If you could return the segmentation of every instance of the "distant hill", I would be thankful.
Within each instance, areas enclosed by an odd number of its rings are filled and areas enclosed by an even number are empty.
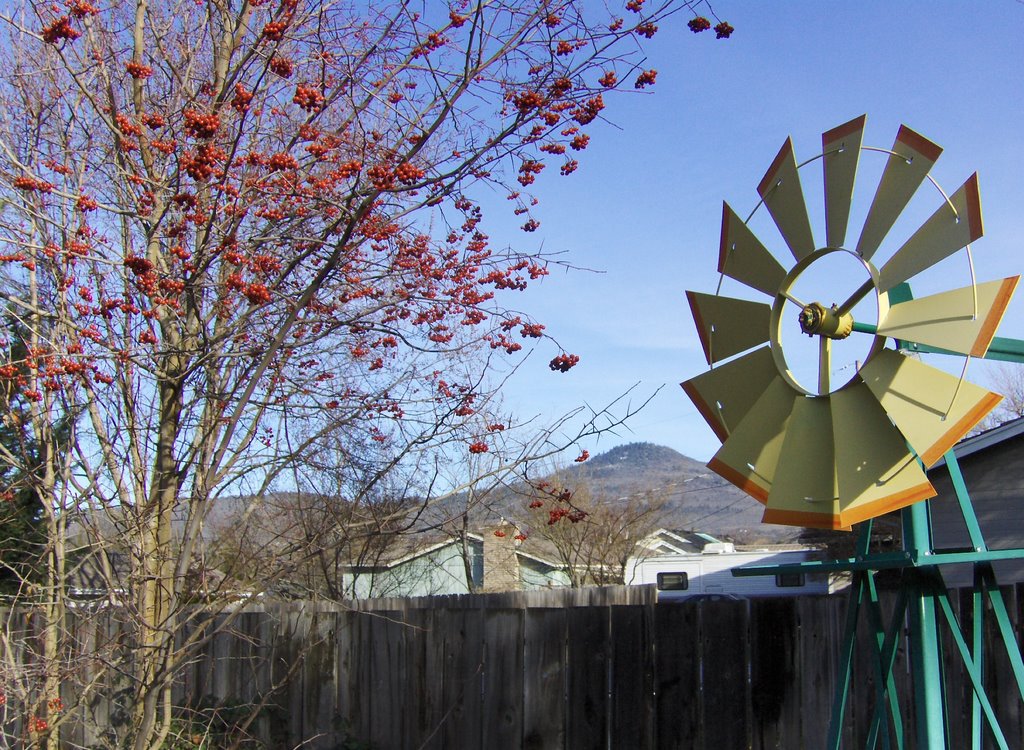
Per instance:
[[[762,541],[781,541],[795,538],[800,530],[795,528],[762,524],[763,506],[730,483],[710,471],[704,464],[667,447],[644,442],[618,446],[568,470],[587,481],[592,492],[610,499],[649,491],[667,494],[667,506],[663,526],[700,531],[746,543]]]

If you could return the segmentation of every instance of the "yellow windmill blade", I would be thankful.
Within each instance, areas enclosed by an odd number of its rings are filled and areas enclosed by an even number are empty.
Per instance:
[[[805,398],[792,389],[778,374],[768,386],[708,464],[711,469],[762,503],[767,501],[792,410],[795,400]]]
[[[909,301],[892,306],[878,326],[878,333],[895,339],[923,344],[974,357],[984,357],[1021,277],[1016,276],[1009,278],[962,288]]]
[[[856,247],[856,253],[866,260],[870,260],[942,152],[942,148],[902,124],[899,130],[893,146]]]
[[[885,348],[862,367],[860,375],[889,417],[925,465],[931,466],[995,407],[1002,397],[915,359]]]
[[[774,378],[778,376],[771,352],[768,347],[762,347],[684,382],[681,386],[720,440],[724,442],[746,415]]]
[[[975,172],[948,201],[943,203],[939,208],[889,260],[879,271],[878,289],[884,292],[907,280],[981,237],[983,233],[983,226],[977,174]]]
[[[828,399],[800,395],[795,399],[771,485],[762,522],[825,528],[839,528],[839,501],[836,490],[835,451],[830,404]]]
[[[759,184],[757,190],[795,259],[799,261],[815,250],[815,245],[800,181],[791,138],[787,139]]]
[[[834,440],[836,447],[837,484],[840,501],[838,521],[841,527],[846,527],[934,496],[936,492],[921,467],[915,455],[908,449],[906,441],[890,420],[870,389],[861,382],[832,394],[831,400]],[[871,439],[857,439],[868,435]]]
[[[727,203],[723,203],[723,212],[718,271],[770,296],[775,295],[786,274],[784,269]]]
[[[822,134],[825,201],[826,245],[830,247],[840,247],[844,245],[866,120],[866,114]]]
[[[767,304],[688,291],[687,296],[707,362],[713,364],[765,342],[769,340],[768,326],[771,310]]]

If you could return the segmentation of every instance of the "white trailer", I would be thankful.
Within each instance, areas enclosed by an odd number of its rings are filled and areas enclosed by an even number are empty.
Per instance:
[[[828,575],[809,575],[801,573],[734,577],[731,572],[735,567],[790,564],[821,559],[821,552],[812,548],[781,550],[764,549],[736,551],[731,544],[709,544],[703,553],[677,554],[660,554],[632,557],[627,561],[625,579],[627,584],[656,584],[659,601],[677,600],[700,595],[729,595],[743,597],[789,596],[799,594],[827,594],[830,590]]]

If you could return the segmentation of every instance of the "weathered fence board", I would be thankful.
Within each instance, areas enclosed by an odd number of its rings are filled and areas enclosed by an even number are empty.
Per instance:
[[[610,696],[611,709],[610,746],[615,748],[626,747],[642,750],[653,748],[654,695],[651,689],[653,674],[653,653],[651,636],[650,609],[641,607],[613,607],[611,613],[612,654]]]
[[[703,747],[707,750],[720,750],[724,748],[743,748],[748,746],[749,726],[750,689],[747,667],[749,663],[748,611],[747,602],[711,601],[703,604],[700,611],[701,633],[701,701],[703,732]]]
[[[609,627],[607,608],[576,608],[568,611],[568,638],[567,661],[568,668],[567,735],[567,746],[581,750],[607,747]]]
[[[802,727],[799,639],[799,626],[798,609],[787,600],[771,598],[751,602],[750,634],[751,648],[751,669],[752,745],[755,750],[786,750],[793,747],[799,747]]]
[[[687,750],[698,746],[700,721],[699,701],[700,687],[700,666],[698,658],[694,658],[698,652],[698,607],[672,604],[653,607],[656,717],[655,722],[656,748],[670,750]]]
[[[482,719],[483,741],[481,746],[493,750],[519,750],[522,746],[523,664],[523,650],[519,648],[509,648],[509,644],[521,644],[523,640],[523,609],[509,610],[485,610],[484,615],[484,637],[483,714]]]
[[[443,726],[443,747],[481,747],[482,730],[483,622],[482,610],[466,609],[457,609],[445,611],[444,635],[441,643],[444,655],[444,664],[441,683],[442,703],[445,708],[446,716]]]
[[[523,704],[523,750],[563,750],[565,743],[566,703],[565,699],[567,618],[565,609],[525,609],[524,637]]]

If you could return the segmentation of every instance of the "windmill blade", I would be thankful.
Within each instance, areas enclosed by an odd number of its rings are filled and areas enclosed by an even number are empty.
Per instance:
[[[858,241],[856,252],[867,261],[872,257],[942,152],[942,148],[902,124],[885,167]]]
[[[934,496],[936,492],[915,457],[908,449],[905,439],[892,423],[870,389],[862,381],[832,394],[832,415],[836,456],[838,493],[841,500],[838,523],[845,527]]]
[[[940,261],[984,235],[977,173],[974,173],[949,200],[949,204],[943,203],[939,208],[890,259],[879,271],[879,291],[886,291]]]
[[[857,118],[826,132],[822,135],[826,226],[826,245],[830,247],[840,247],[844,246],[864,130],[866,115]]]
[[[681,386],[720,440],[724,442],[730,434],[740,423],[760,396],[778,374],[770,348],[762,347],[684,382]]]
[[[787,139],[758,186],[757,190],[789,248],[796,259],[800,260],[815,250],[815,245],[800,181],[791,138]]]
[[[803,397],[790,387],[780,376],[776,376],[757,401],[707,465],[712,470],[762,503],[767,501],[792,410],[795,400]]]
[[[723,203],[723,211],[718,270],[722,273],[770,296],[775,296],[786,275],[786,271],[770,253],[727,203]]]
[[[970,286],[893,305],[878,327],[878,334],[901,340],[924,344],[975,357],[984,357],[1016,288],[1020,277],[1016,276],[1001,280]],[[977,306],[975,311],[975,289]]]
[[[707,362],[712,364],[768,341],[771,309],[767,304],[733,298],[688,291],[686,293]]]
[[[769,493],[762,522],[825,528],[839,528],[839,503],[836,488],[835,455],[831,409],[828,398],[820,398],[801,396],[795,400]]]
[[[1002,397],[976,385],[889,349],[883,349],[862,367],[860,376],[926,467],[933,464],[996,406]]]

